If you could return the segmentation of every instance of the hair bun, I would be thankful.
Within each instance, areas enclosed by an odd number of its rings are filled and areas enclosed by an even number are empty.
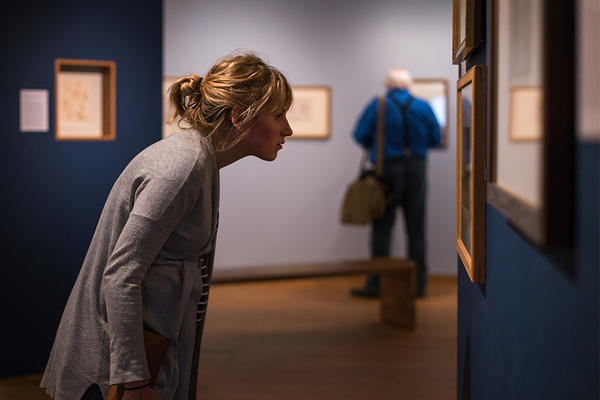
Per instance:
[[[182,97],[192,96],[199,93],[200,86],[203,78],[195,74],[192,74],[181,78],[175,83],[179,88]]]
[[[191,80],[190,84],[194,92],[198,92],[200,89],[203,79],[203,77],[196,75],[191,75]]]
[[[173,121],[177,115],[182,116],[186,114],[189,107],[191,106],[195,107],[199,103],[201,96],[200,90],[202,81],[203,78],[195,74],[191,74],[180,78],[174,83],[173,83],[169,89],[169,96],[171,104],[177,109],[169,121]]]

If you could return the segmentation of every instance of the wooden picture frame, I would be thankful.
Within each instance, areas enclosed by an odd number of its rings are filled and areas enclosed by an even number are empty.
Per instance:
[[[114,140],[116,136],[116,64],[112,61],[69,59],[55,59],[55,140],[60,141],[99,141]]]
[[[448,148],[448,143],[449,103],[449,99],[448,80],[444,78],[413,78],[413,83],[408,87],[411,94],[428,102],[432,109],[439,123],[442,134],[442,139],[439,148]]]
[[[480,45],[483,41],[483,20],[484,20],[482,0],[453,0],[452,40],[452,64],[458,64],[464,60],[470,52]]]
[[[293,95],[294,99],[290,108],[287,113],[287,118],[293,133],[290,139],[328,139],[331,131],[331,88],[328,86],[292,86]]]
[[[486,141],[487,85],[486,66],[475,65],[457,81],[457,134],[456,167],[457,178],[456,195],[456,237],[457,251],[472,282],[482,284],[485,280],[485,244],[486,232],[485,228],[486,210],[485,162],[486,156]]]
[[[511,226],[536,246],[547,249],[569,249],[573,243],[574,173],[575,99],[575,37],[574,2],[557,2],[545,8],[545,2],[538,0],[491,0],[490,99],[489,161],[487,202],[504,215]],[[526,142],[511,140],[509,110],[509,95],[515,88],[535,85],[542,94],[538,122],[541,133],[540,137]],[[515,43],[512,30],[520,30],[526,33],[521,35],[519,44]],[[511,57],[520,59],[518,65],[511,62]],[[517,28],[512,29],[510,24],[517,24]],[[517,4],[514,9],[510,9],[512,4]],[[531,15],[522,15],[524,10]]]

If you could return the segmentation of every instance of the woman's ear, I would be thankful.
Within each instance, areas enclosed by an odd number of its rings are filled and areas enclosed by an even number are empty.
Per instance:
[[[231,113],[231,121],[236,130],[241,131],[242,127],[241,125],[240,116],[242,112],[241,108],[237,107],[233,107]]]

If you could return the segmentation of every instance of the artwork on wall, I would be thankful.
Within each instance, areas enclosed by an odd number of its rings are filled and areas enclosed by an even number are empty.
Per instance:
[[[452,44],[452,64],[458,64],[466,58],[469,53],[482,43],[483,37],[483,21],[484,17],[482,0],[453,0]]]
[[[572,242],[573,228],[573,162],[575,121],[574,116],[574,33],[573,2],[559,2],[556,6],[546,7],[544,0],[492,0],[492,11],[490,76],[491,80],[490,110],[489,169],[487,201],[505,216],[510,225],[535,244],[542,247],[558,246],[569,247]]]
[[[486,191],[485,183],[486,133],[486,81],[486,67],[477,65],[471,68],[457,83],[457,132],[456,171],[457,175],[456,192],[456,235],[457,251],[472,282],[481,283],[485,282],[485,242],[486,234],[485,227],[486,209],[485,199]]]
[[[448,144],[448,102],[448,83],[446,79],[442,78],[414,78],[412,83],[409,88],[412,95],[426,100],[432,108],[440,126],[442,133],[442,139],[440,147],[447,148]]]
[[[55,122],[56,126],[55,135],[55,140],[114,140],[116,136],[116,64],[112,61],[83,60],[73,59],[55,59]]]
[[[168,91],[170,87],[178,78],[173,76],[167,76],[163,77],[162,86],[162,138],[165,138],[169,136],[173,133],[181,129],[179,125],[179,118],[169,123],[170,118],[173,114],[174,110],[170,103]]]
[[[287,119],[293,131],[291,138],[314,139],[326,139],[330,137],[331,89],[327,86],[293,86],[292,89],[294,99],[290,109],[287,113]]]
[[[600,80],[598,76],[598,67],[600,63],[600,46],[598,46],[598,38],[600,38],[600,25],[597,21],[600,17],[600,2],[592,0],[578,0],[577,5],[577,38],[577,73],[577,131],[580,139],[587,142],[600,143],[600,95]]]
[[[536,141],[541,139],[542,131],[542,110],[543,92],[541,86],[529,86],[523,87],[518,86],[510,88],[510,116],[509,139],[515,141]]]

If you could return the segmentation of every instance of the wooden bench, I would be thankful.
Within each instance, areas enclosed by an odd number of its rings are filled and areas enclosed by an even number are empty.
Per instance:
[[[377,258],[373,259],[325,262],[321,263],[294,264],[286,265],[219,269],[215,270],[212,279],[212,283],[233,283],[326,277],[372,273],[380,275],[380,314],[383,322],[394,327],[412,330],[415,325],[415,313],[416,269],[415,263],[407,259],[393,258]]]

